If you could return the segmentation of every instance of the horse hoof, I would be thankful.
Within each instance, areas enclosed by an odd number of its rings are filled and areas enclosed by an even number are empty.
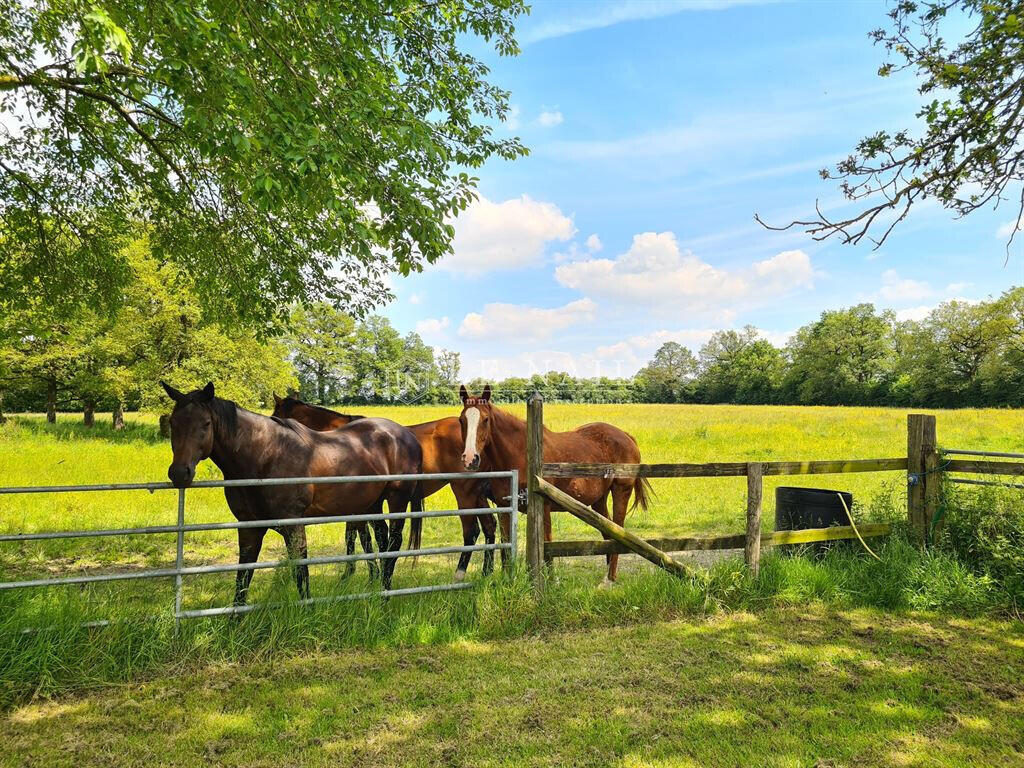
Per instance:
[[[466,571],[461,569],[460,569],[455,572],[454,577],[454,582],[463,582],[466,577]]]
[[[611,580],[606,576],[598,586],[599,589],[609,589],[615,586],[615,582]]]

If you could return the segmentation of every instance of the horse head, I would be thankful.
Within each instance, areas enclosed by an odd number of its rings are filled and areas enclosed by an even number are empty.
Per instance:
[[[213,410],[210,405],[214,402],[214,386],[211,381],[202,389],[185,394],[161,380],[161,384],[175,404],[170,419],[171,439],[173,458],[168,470],[168,476],[174,487],[183,488],[189,486],[195,477],[196,466],[200,461],[209,457],[213,449],[215,429]]]
[[[479,397],[470,396],[465,387],[460,386],[460,396],[464,407],[459,417],[464,445],[462,459],[466,470],[475,470],[480,467],[481,457],[491,438],[492,413],[491,388],[488,384]]]

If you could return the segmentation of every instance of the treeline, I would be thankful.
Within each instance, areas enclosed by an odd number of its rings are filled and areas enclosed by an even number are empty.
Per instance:
[[[576,379],[560,373],[498,383],[498,398],[513,402],[538,389],[550,400],[589,402],[789,404],[808,405],[883,405],[917,407],[1024,406],[1024,288],[1013,288],[994,300],[981,302],[950,301],[937,306],[922,321],[898,320],[892,311],[879,311],[870,303],[823,312],[819,319],[799,329],[784,347],[776,347],[751,327],[716,332],[696,353],[673,341],[660,346],[653,359],[630,380]]]
[[[53,421],[58,411],[81,411],[89,424],[98,410],[113,412],[118,427],[125,409],[166,411],[168,404],[158,383],[161,378],[186,391],[213,379],[221,393],[249,407],[267,408],[274,393],[296,392],[308,401],[329,404],[459,403],[460,355],[426,345],[416,333],[401,334],[384,318],[375,315],[359,321],[325,303],[293,308],[276,326],[257,329],[236,326],[202,312],[195,287],[177,266],[155,260],[143,235],[123,249],[124,268],[130,276],[119,304],[106,313],[83,307],[17,306],[0,311],[0,419],[4,411],[45,411]],[[951,301],[938,306],[920,321],[902,320],[867,303],[822,313],[819,319],[799,329],[784,347],[775,346],[751,327],[716,332],[696,354],[676,342],[665,343],[633,378],[577,378],[561,371],[494,382],[481,379],[466,382],[474,392],[491,383],[500,402],[521,402],[537,390],[549,401],[597,403],[707,403],[924,406],[1024,406],[1024,288],[1014,288],[996,299],[978,303]]]

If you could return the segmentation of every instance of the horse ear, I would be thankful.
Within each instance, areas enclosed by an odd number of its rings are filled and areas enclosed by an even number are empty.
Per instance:
[[[491,387],[488,383],[483,390],[480,400],[481,399],[486,402],[489,402],[491,397]]]
[[[209,381],[202,391],[202,399],[205,401],[211,401],[214,397],[215,393],[214,384]]]
[[[275,406],[281,404],[282,400],[283,399],[278,396],[277,397],[276,393],[272,393],[275,404]]]
[[[179,403],[186,397],[183,393],[171,386],[163,380],[159,382],[171,400],[172,399],[175,403]]]
[[[460,385],[460,390],[459,392],[461,401],[465,404],[469,397],[468,393],[464,385]]]

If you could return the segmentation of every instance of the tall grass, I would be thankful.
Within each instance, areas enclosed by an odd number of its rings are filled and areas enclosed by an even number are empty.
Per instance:
[[[630,569],[613,590],[597,590],[592,566],[558,562],[542,600],[534,601],[529,582],[521,570],[484,579],[471,591],[386,600],[374,599],[304,607],[287,603],[295,594],[286,571],[276,576],[266,597],[285,605],[256,611],[242,618],[218,618],[183,621],[177,631],[170,617],[147,620],[129,613],[105,628],[84,628],[79,625],[89,615],[84,605],[74,600],[58,600],[33,616],[50,628],[25,633],[24,615],[0,613],[0,706],[9,706],[36,694],[45,695],[134,680],[221,661],[236,661],[343,648],[445,643],[460,639],[492,639],[787,605],[817,603],[840,608],[870,606],[896,611],[919,609],[972,615],[1005,607],[1005,594],[989,577],[977,575],[947,553],[921,551],[897,534],[878,547],[880,562],[851,547],[836,547],[819,557],[808,552],[770,553],[763,560],[759,579],[750,580],[740,559],[723,560],[695,579],[678,579],[652,568]]]

